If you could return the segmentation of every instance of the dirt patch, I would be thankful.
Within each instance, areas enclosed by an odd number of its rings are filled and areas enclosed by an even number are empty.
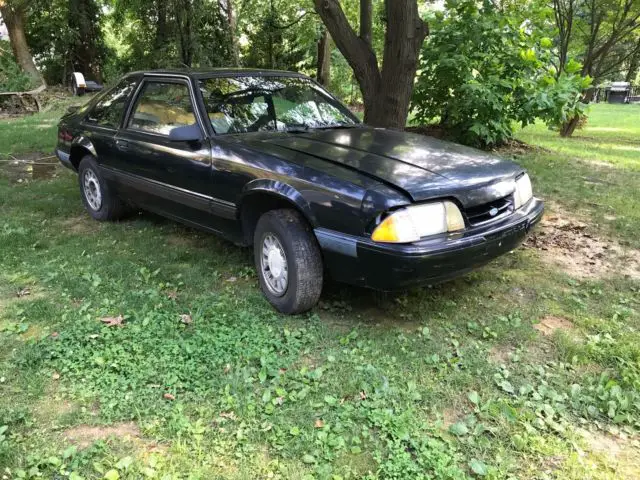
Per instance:
[[[606,457],[607,461],[607,466],[615,470],[623,478],[640,478],[640,449],[637,444],[637,440],[634,442],[627,437],[622,437],[600,432],[594,432],[581,429],[577,432],[584,440],[588,450],[596,454]]]
[[[62,435],[65,439],[81,448],[85,448],[99,440],[105,440],[112,437],[116,437],[122,439],[134,440],[139,439],[141,434],[140,430],[134,422],[126,422],[109,426],[96,426],[80,425],[65,431]]]
[[[97,222],[91,220],[88,216],[84,215],[68,218],[61,222],[61,225],[64,231],[77,234],[87,234],[95,231],[98,227]]]
[[[447,431],[453,425],[459,422],[464,418],[464,414],[457,410],[453,408],[448,408],[450,409],[445,409],[442,413],[443,417],[442,422],[442,428]]]
[[[527,154],[533,152],[549,152],[550,150],[544,148],[539,146],[529,144],[520,140],[516,139],[509,139],[504,144],[497,148],[494,148],[492,151],[500,155],[505,156],[514,156]]]
[[[499,345],[491,348],[488,353],[488,358],[490,362],[497,364],[502,364],[507,363],[510,359],[511,354],[513,353],[513,349],[509,346],[503,346]]]
[[[180,231],[182,232],[168,234],[165,238],[165,245],[173,247],[198,248],[200,239],[197,235],[191,232],[187,231]]]
[[[567,331],[572,330],[574,326],[572,322],[564,318],[551,315],[548,315],[541,319],[539,323],[533,325],[533,328],[539,331],[545,336],[551,336],[557,330],[562,330]]]
[[[588,225],[579,221],[566,219],[558,215],[550,215],[545,217],[541,223],[532,233],[525,243],[525,247],[535,249],[539,252],[543,260],[561,268],[569,275],[580,279],[605,277],[619,275],[640,279],[640,251],[624,247],[615,241],[602,239],[591,233]]]
[[[408,127],[406,130],[409,132],[429,136],[440,139],[445,139],[449,138],[449,136],[445,129],[444,129],[438,125],[422,125],[418,126]]]

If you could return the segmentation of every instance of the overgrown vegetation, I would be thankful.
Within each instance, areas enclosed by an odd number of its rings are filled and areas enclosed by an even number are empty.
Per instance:
[[[414,122],[425,124],[436,122],[458,141],[480,147],[501,144],[512,137],[517,125],[525,126],[540,118],[557,129],[576,116],[583,116],[584,104],[579,102],[581,91],[590,85],[590,79],[583,79],[577,74],[582,66],[576,62],[569,63],[559,76],[551,63],[553,42],[537,25],[524,23],[522,15],[512,7],[501,8],[489,2],[461,1],[453,0],[446,3],[443,11],[435,14],[431,21],[432,29],[431,36],[423,46],[419,73],[414,91],[413,107],[415,114]]]
[[[11,48],[8,41],[2,40],[0,42],[0,92],[24,91],[29,87],[31,83],[29,78],[22,70],[16,62],[11,52]]]
[[[330,283],[318,308],[308,315],[290,319],[276,314],[260,294],[249,251],[145,213],[114,224],[93,223],[82,210],[75,176],[60,168],[50,180],[31,180],[3,157],[0,169],[0,469],[8,479],[23,478],[332,478],[507,478],[637,478],[637,430],[640,425],[640,283],[620,272],[612,276],[575,277],[541,255],[559,248],[539,235],[540,248],[522,248],[479,271],[437,287],[388,296]],[[638,248],[639,218],[630,201],[640,185],[636,107],[597,105],[581,136],[561,142],[541,124],[529,127],[517,135],[548,148],[505,152],[526,166],[554,216],[586,223],[589,234]],[[56,138],[52,112],[0,123],[0,141],[19,160],[35,149],[49,153]]]

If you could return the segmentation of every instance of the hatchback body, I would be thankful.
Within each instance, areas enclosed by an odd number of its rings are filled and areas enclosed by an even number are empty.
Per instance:
[[[528,174],[516,164],[470,148],[426,136],[365,126],[341,103],[310,78],[290,72],[222,69],[202,71],[156,71],[131,73],[83,107],[64,116],[60,122],[56,154],[62,163],[79,174],[80,193],[87,211],[97,220],[116,220],[131,206],[149,210],[192,226],[224,236],[235,243],[254,246],[256,268],[263,293],[277,309],[286,313],[300,313],[317,303],[326,274],[340,281],[381,290],[401,289],[412,285],[436,283],[465,273],[515,248],[543,214],[543,203],[533,196]]]

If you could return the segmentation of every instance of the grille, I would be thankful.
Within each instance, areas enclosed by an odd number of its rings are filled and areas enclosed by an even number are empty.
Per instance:
[[[507,196],[488,203],[465,209],[465,214],[470,225],[475,226],[490,222],[498,219],[513,212],[513,195]]]

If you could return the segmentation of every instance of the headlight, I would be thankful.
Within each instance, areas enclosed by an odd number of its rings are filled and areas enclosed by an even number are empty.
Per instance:
[[[394,212],[385,218],[375,229],[371,237],[375,242],[396,243],[408,243],[417,241],[423,237],[436,234],[461,230],[465,227],[464,221],[460,211],[456,205],[449,201],[443,201],[411,206]]]
[[[514,194],[514,206],[516,210],[530,201],[533,196],[532,187],[531,182],[529,177],[526,173],[516,180],[516,186]]]

